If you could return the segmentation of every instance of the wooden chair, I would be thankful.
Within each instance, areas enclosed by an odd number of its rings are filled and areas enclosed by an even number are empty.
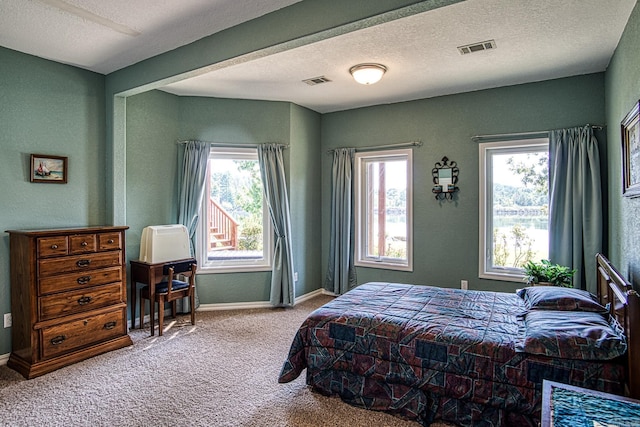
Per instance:
[[[151,335],[154,334],[155,323],[153,313],[155,310],[155,302],[158,302],[158,313],[159,335],[163,336],[164,305],[169,302],[172,304],[172,317],[176,318],[177,300],[179,299],[189,297],[190,305],[191,323],[195,326],[195,287],[196,263],[192,260],[189,261],[176,263],[169,263],[163,267],[163,275],[167,276],[167,280],[156,284],[155,290],[154,301],[150,302],[151,306]],[[145,300],[150,300],[149,285],[140,288],[140,324],[143,325],[145,310]],[[186,279],[184,280],[179,280],[175,278],[180,274]]]

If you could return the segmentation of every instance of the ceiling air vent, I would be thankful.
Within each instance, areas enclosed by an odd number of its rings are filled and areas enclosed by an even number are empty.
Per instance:
[[[302,81],[305,83],[311,86],[326,83],[331,82],[331,80],[323,76],[319,76],[321,77],[316,77],[304,80]]]
[[[482,42],[461,46],[457,48],[460,54],[464,55],[476,52],[488,50],[496,48],[495,40],[490,40]]]

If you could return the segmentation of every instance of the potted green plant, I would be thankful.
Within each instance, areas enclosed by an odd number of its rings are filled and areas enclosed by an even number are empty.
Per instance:
[[[543,260],[539,263],[535,263],[529,260],[524,266],[525,276],[525,280],[529,286],[538,285],[573,287],[572,279],[576,270],[573,270],[568,267],[552,263],[548,260]]]

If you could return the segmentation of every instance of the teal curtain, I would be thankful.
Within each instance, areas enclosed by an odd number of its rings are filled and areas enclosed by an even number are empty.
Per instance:
[[[284,169],[283,152],[283,146],[279,144],[258,144],[258,156],[265,197],[274,229],[275,239],[271,281],[270,304],[274,306],[293,306],[295,301],[295,286],[292,247],[290,211]]]
[[[600,162],[598,143],[590,125],[577,128],[550,131],[549,157],[550,202],[549,211],[550,219],[549,228],[549,252],[551,261],[577,269],[573,282],[575,288],[581,288],[596,294],[596,280],[595,275],[596,267],[595,254],[602,251],[602,241],[603,225]]]
[[[179,192],[178,223],[185,225],[189,233],[192,255],[195,254],[195,237],[205,188],[207,167],[210,149],[210,144],[198,141],[189,141],[184,144],[184,153],[181,171],[179,178]],[[190,312],[189,299],[187,298],[178,302],[177,311],[184,312]],[[199,301],[196,287],[196,308],[199,304]]]
[[[330,248],[327,273],[324,288],[336,294],[343,294],[352,288],[356,286],[356,273],[354,265],[354,222],[353,171],[355,148],[341,148],[333,151],[331,215],[330,236]]]

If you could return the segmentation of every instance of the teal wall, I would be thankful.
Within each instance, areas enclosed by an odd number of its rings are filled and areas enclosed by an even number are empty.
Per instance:
[[[321,115],[307,109],[291,104],[291,130],[290,167],[292,178],[290,182],[290,203],[292,226],[293,230],[298,230],[292,241],[295,267],[298,273],[298,281],[296,285],[296,295],[303,295],[322,287],[322,277],[323,272],[319,256],[321,249],[321,221],[322,213],[327,211],[321,203],[319,195],[321,191],[320,180],[322,172],[319,158],[324,154],[321,150],[321,137],[320,133]]]
[[[185,78],[195,76],[217,67],[223,67],[317,42],[371,26],[456,3],[462,0],[391,0],[379,1],[357,0],[306,0],[196,41],[192,43],[148,59],[108,75],[105,82],[107,115],[106,120],[106,163],[111,166],[107,169],[107,221],[114,224],[126,224],[126,198],[127,188],[125,161],[127,140],[125,127],[126,117],[125,107],[126,97],[139,94]]]
[[[608,132],[609,196],[608,203],[609,225],[609,257],[625,277],[629,278],[638,290],[640,284],[640,198],[630,199],[622,196],[622,168],[620,123],[640,97],[640,56],[638,48],[640,44],[640,7],[637,3],[606,73],[606,103]]]
[[[10,313],[9,235],[2,231],[10,229],[100,225],[105,223],[105,115],[104,76],[20,53],[0,47],[0,183],[0,289],[0,314]],[[30,183],[29,160],[30,153],[68,156],[68,184]],[[0,355],[10,353],[11,329],[3,329],[0,316]]]
[[[131,228],[127,234],[128,258],[137,257],[141,229],[147,224],[175,222],[179,148],[175,141],[188,138],[228,142],[279,142],[291,144],[285,159],[292,211],[295,263],[300,279],[295,288],[298,296],[320,288],[326,271],[330,170],[329,149],[341,146],[366,146],[416,140],[424,141],[424,146],[415,150],[415,272],[407,273],[359,268],[358,281],[389,280],[459,287],[459,279],[469,280],[470,288],[512,290],[515,284],[477,280],[478,234],[478,148],[470,139],[473,135],[533,131],[593,123],[608,125],[607,135],[600,135],[608,168],[610,258],[638,282],[640,228],[637,217],[639,199],[621,198],[619,122],[640,95],[640,61],[635,48],[640,40],[640,15],[636,7],[607,73],[570,78],[321,115],[289,103],[179,97],[150,89],[207,65],[275,46],[302,44],[398,16],[455,2],[451,0],[422,2],[395,0],[384,2],[325,0],[306,1],[106,76],[0,48],[0,176],[4,185],[0,189],[0,229],[58,227],[109,224],[120,214]],[[268,300],[269,273],[216,274],[200,279],[202,303],[261,301]],[[69,184],[30,184],[28,177],[29,152],[69,156]],[[455,202],[435,202],[430,193],[430,169],[445,155],[459,163],[461,190]],[[8,235],[3,234],[0,243],[0,314],[10,311]],[[0,328],[0,355],[10,353],[10,330]]]
[[[320,228],[314,225],[320,222],[319,199],[320,166],[317,162],[320,145],[319,134],[320,114],[289,103],[193,97],[179,97],[159,91],[152,91],[127,98],[127,147],[126,151],[127,209],[126,222],[129,226],[127,250],[129,259],[138,258],[141,232],[146,225],[175,223],[177,219],[177,180],[181,147],[176,141],[192,139],[215,142],[244,144],[251,143],[277,142],[290,145],[284,152],[285,171],[290,190],[289,194],[292,214],[292,233],[295,237],[293,244],[296,256],[294,261],[299,280],[296,286],[296,295],[302,295],[319,288],[319,273]],[[253,272],[249,273],[230,273],[202,274],[198,276],[198,296],[202,304],[269,301],[271,272]]]
[[[414,272],[404,272],[365,268],[357,268],[358,283],[377,280],[459,287],[461,279],[468,280],[470,289],[513,291],[520,283],[493,281],[478,278],[479,228],[478,145],[470,140],[475,135],[541,131],[587,124],[603,124],[605,119],[604,104],[604,76],[600,73],[576,77],[467,93],[430,99],[359,109],[322,115],[322,152],[337,147],[353,147],[372,146],[419,140],[425,145],[414,149],[413,155]],[[432,183],[431,170],[444,156],[457,163],[460,170],[458,186],[460,190],[453,201],[436,201],[431,192]],[[331,156],[322,154],[322,204],[326,207],[330,202]],[[329,217],[327,208],[323,208],[322,225],[322,267],[326,269],[329,247]]]
[[[127,254],[129,259],[138,259],[142,229],[148,225],[171,224],[177,222],[177,179],[179,148],[176,142],[179,138],[180,111],[177,97],[160,91],[152,91],[140,95],[127,98],[127,121],[126,125],[128,142],[126,156],[127,191],[126,196],[126,224],[130,227],[127,233]]]
[[[204,98],[200,97],[184,97],[180,101],[181,117],[181,139],[194,139],[206,141],[230,143],[254,143],[273,142],[289,144],[290,133],[289,103]],[[270,272],[237,273],[198,275],[198,293],[201,303],[261,301],[268,301],[270,288]],[[285,163],[289,163],[289,151],[285,150]],[[287,175],[290,176],[290,171],[287,167]]]

